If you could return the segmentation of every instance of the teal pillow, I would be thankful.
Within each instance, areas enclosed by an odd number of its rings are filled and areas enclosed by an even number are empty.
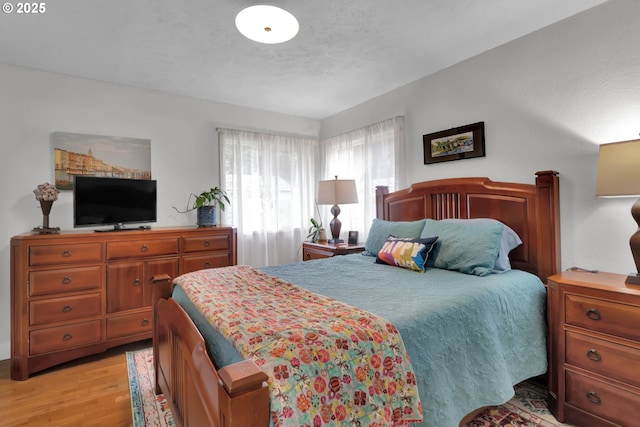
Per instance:
[[[503,226],[503,230],[500,242],[500,247],[494,268],[494,273],[502,273],[511,270],[511,266],[509,257],[509,253],[523,243],[519,236],[515,231],[505,224],[501,223]],[[495,223],[500,221],[489,218],[474,218],[472,219],[445,219],[442,221],[451,222],[487,223],[491,222]]]
[[[496,261],[500,248],[500,243],[504,225],[498,222],[493,223],[450,222],[427,219],[421,237],[438,236],[439,238],[427,262],[428,266],[481,276],[485,276],[493,272]]]
[[[426,220],[410,221],[386,221],[377,218],[373,220],[365,245],[364,255],[372,256],[376,256],[390,236],[394,236],[400,238],[415,238],[420,237]]]

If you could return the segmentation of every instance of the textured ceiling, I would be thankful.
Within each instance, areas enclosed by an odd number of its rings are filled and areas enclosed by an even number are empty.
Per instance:
[[[111,82],[311,118],[322,119],[497,46],[604,2],[599,0],[275,0],[268,3],[286,8],[298,18],[301,31],[291,42],[275,45],[263,45],[244,38],[235,28],[234,19],[238,11],[256,2],[242,0],[59,0],[46,2],[46,11],[40,15],[0,14],[0,62],[107,82]]]

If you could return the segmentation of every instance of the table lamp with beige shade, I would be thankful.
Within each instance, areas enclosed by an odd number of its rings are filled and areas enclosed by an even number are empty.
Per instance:
[[[627,284],[640,285],[640,138],[638,139],[601,145],[599,150],[598,169],[596,187],[596,196],[607,197],[635,197],[639,198],[632,206],[631,214],[639,227],[630,239],[630,247],[636,267],[636,272],[629,274],[626,280]]]
[[[319,181],[317,204],[332,205],[331,212],[333,218],[330,223],[332,238],[327,242],[336,244],[345,242],[340,237],[341,223],[338,217],[340,211],[339,204],[347,204],[358,203],[358,200],[355,180],[339,180],[336,175],[334,180]]]

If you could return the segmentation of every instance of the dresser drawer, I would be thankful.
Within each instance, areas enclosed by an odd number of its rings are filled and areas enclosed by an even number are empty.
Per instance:
[[[107,339],[109,340],[138,334],[147,332],[151,332],[153,327],[152,320],[153,315],[151,311],[107,318]]]
[[[29,304],[29,313],[30,325],[39,325],[49,323],[79,319],[87,317],[96,316],[101,314],[101,293],[93,293],[93,294],[70,296],[71,297],[51,298],[46,300],[32,301]]]
[[[101,270],[100,266],[93,266],[89,267],[85,267],[40,271],[33,271],[29,273],[29,296],[39,296],[67,292],[95,289],[99,289],[101,285]]]
[[[154,239],[112,242],[107,242],[107,259],[111,260],[127,258],[132,258],[148,257],[166,255],[176,255],[179,253],[178,238],[167,238],[165,239]]]
[[[220,235],[210,235],[202,236],[184,237],[182,238],[183,250],[186,253],[206,251],[214,251],[229,250],[231,246],[230,235],[226,234],[222,234]]]
[[[320,248],[303,248],[303,261],[319,259],[328,258],[335,256],[335,251],[332,249],[326,249],[324,250]]]
[[[640,340],[640,328],[636,325],[640,324],[640,307],[621,303],[600,300],[595,298],[583,297],[566,293],[565,298],[565,323],[633,340]]]
[[[68,349],[99,342],[102,340],[101,320],[94,320],[85,322],[44,329],[33,331],[30,332],[30,342],[29,347],[30,351],[30,355],[35,355]]]
[[[640,387],[640,349],[611,342],[568,331],[566,335],[566,345],[565,362],[572,365],[600,374],[605,377],[628,383]]]
[[[183,267],[180,273],[186,273],[203,269],[225,267],[231,265],[230,254],[228,253],[221,253],[219,254],[212,254],[196,256],[185,256],[183,260]]]
[[[40,266],[68,264],[77,263],[100,262],[102,259],[102,245],[99,243],[77,243],[66,245],[34,245],[29,247],[29,266]]]
[[[591,378],[571,371],[567,371],[565,387],[566,393],[566,403],[611,421],[620,426],[637,426],[640,406],[640,395]]]

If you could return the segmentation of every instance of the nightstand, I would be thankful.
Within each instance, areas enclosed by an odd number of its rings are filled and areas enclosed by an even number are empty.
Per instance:
[[[617,274],[568,271],[549,277],[548,282],[548,310],[550,335],[549,350],[550,354],[548,374],[549,382],[549,407],[559,421],[584,426],[639,426],[640,411],[640,286],[624,284],[626,276]]]
[[[365,250],[364,243],[350,244],[343,243],[339,244],[321,243],[303,242],[303,261],[313,260],[314,259],[327,258],[339,255],[343,255],[362,252]]]

